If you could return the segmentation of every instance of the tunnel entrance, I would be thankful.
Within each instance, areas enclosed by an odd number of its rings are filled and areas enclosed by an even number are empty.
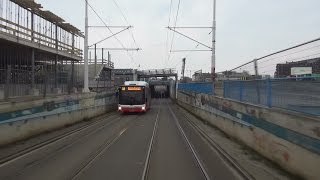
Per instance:
[[[152,85],[150,86],[151,90],[151,94],[152,98],[169,98],[170,96],[170,87],[167,85]]]

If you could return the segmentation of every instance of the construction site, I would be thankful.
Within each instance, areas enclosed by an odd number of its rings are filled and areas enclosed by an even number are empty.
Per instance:
[[[83,52],[82,48],[84,35],[80,30],[50,11],[43,10],[42,5],[37,3],[32,0],[5,0],[0,2],[0,80],[0,99],[5,100],[18,97],[27,96],[46,96],[52,94],[68,94],[81,92],[83,87],[83,61],[82,63]],[[102,59],[92,58],[89,62],[89,71],[90,87],[110,87],[111,75],[111,70],[114,66],[110,60],[104,59],[102,55]]]

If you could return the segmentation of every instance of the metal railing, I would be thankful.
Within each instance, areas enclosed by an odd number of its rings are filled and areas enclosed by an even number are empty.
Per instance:
[[[32,74],[31,70],[11,69],[9,65],[7,69],[0,69],[0,91],[2,95],[1,99],[7,100],[9,98],[21,97],[26,96],[40,96],[45,97],[51,94],[70,94],[73,88],[77,88],[76,79],[72,79],[72,74],[68,71],[62,71],[54,72],[45,70],[45,69],[37,71],[35,74],[35,81],[33,85],[32,80]],[[37,90],[39,92],[34,94],[33,90]]]

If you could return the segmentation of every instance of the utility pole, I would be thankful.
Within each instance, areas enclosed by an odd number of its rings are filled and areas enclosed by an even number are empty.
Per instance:
[[[212,35],[212,50],[211,65],[211,69],[213,88],[213,92],[214,90],[215,73],[216,60],[216,56],[215,52],[216,46],[215,48],[216,44],[216,0],[213,0],[213,18]],[[214,92],[213,93],[214,95]]]
[[[182,61],[182,69],[181,73],[182,77],[182,82],[184,82],[185,76],[185,68],[186,58],[183,58]]]
[[[88,34],[89,34],[88,29],[88,0],[85,0],[85,31],[84,48],[84,87],[83,92],[86,93],[91,91],[89,91],[89,87],[88,70],[88,37],[89,39]]]

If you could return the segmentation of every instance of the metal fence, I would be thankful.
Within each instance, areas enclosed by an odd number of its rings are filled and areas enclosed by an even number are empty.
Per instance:
[[[228,80],[224,81],[224,97],[250,103],[264,105],[270,107],[277,107],[296,111],[316,115],[320,115],[320,77],[302,77],[298,78],[281,78],[258,80],[240,81],[232,80]]]
[[[58,61],[56,65],[55,65],[54,61],[47,61],[42,63],[38,63],[34,68],[34,74],[32,74],[32,67],[29,65],[24,65],[23,63],[15,65],[6,65],[0,64],[0,99],[5,101],[12,98],[27,96],[40,96],[45,97],[52,94],[68,94],[81,92],[83,85],[83,72],[84,66],[80,63],[72,64],[71,62],[63,61]],[[89,82],[90,90],[96,92],[110,92],[114,91],[111,75],[111,70],[108,65],[107,69],[104,67],[101,69],[97,70],[97,76],[91,78]]]
[[[212,82],[205,82],[201,83],[182,83],[178,84],[178,89],[184,91],[188,91],[198,93],[213,94],[213,87]]]
[[[31,91],[36,89],[39,93],[39,96],[46,96],[49,94],[56,94],[55,90],[59,89],[60,93],[65,94],[70,93],[74,86],[72,85],[75,80],[72,80],[72,76],[71,72],[66,71],[52,72],[41,70],[35,73],[35,81],[36,82],[32,83],[32,74],[30,70],[14,69],[9,68],[5,69],[0,69],[0,88],[3,94],[2,95],[4,99],[23,96],[36,95]]]

